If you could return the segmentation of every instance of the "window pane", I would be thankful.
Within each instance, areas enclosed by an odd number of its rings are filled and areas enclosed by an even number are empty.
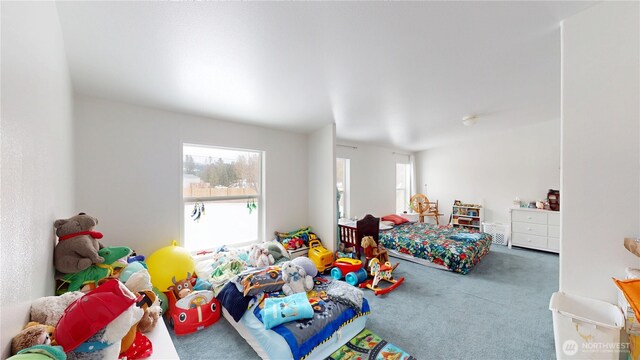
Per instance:
[[[190,250],[198,250],[218,247],[224,245],[231,245],[258,240],[258,216],[257,199],[255,203],[257,207],[249,212],[247,200],[225,200],[204,202],[204,213],[196,220],[193,214],[195,202],[185,202],[184,209],[184,219],[185,247]]]
[[[404,189],[406,185],[406,172],[407,164],[396,164],[396,189]]]
[[[397,213],[401,213],[406,210],[407,203],[406,205],[405,202],[405,191],[406,190],[402,189],[400,190],[396,190],[396,211]]]
[[[199,146],[191,146],[185,145],[183,163],[183,197],[207,197],[226,196],[255,195],[260,193],[260,165],[261,161],[259,152],[236,150]]]
[[[230,245],[258,241],[260,237],[261,185],[261,173],[262,153],[258,151],[229,149],[185,144],[183,148],[183,165],[184,229],[183,238],[185,247],[190,250],[198,250],[218,247],[226,244]],[[226,197],[236,197],[236,199],[223,199]]]

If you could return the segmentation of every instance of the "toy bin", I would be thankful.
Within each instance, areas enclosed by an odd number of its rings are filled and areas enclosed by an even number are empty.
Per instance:
[[[492,243],[500,245],[508,245],[508,235],[507,226],[503,224],[499,223],[487,223],[483,222],[483,232],[488,234],[492,236]]]
[[[618,307],[609,303],[584,297],[572,295],[560,292],[556,292],[551,296],[549,308],[552,312],[553,318],[554,336],[557,359],[619,359],[621,352],[625,357],[628,350],[628,344],[621,344],[621,331],[625,324],[623,314]]]

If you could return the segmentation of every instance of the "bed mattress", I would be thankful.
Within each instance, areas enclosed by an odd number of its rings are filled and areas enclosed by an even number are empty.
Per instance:
[[[286,340],[279,334],[272,330],[265,330],[264,325],[255,315],[251,308],[249,309],[238,323],[233,319],[227,310],[223,308],[223,315],[227,320],[257,353],[260,358],[265,359],[278,360],[283,359],[295,359]],[[303,359],[325,359],[364,329],[369,315],[365,314],[347,323],[318,345]]]
[[[489,251],[492,239],[490,235],[461,228],[455,228],[451,226],[441,226],[424,223],[405,223],[380,232],[380,243],[390,250],[390,255],[398,255],[407,260],[418,259],[423,260],[440,268],[463,274],[468,273]]]

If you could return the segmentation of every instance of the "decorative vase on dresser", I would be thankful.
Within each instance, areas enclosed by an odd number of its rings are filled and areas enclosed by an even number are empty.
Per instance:
[[[554,211],[524,208],[511,208],[510,213],[511,233],[509,247],[514,246],[523,247],[559,253],[560,225],[560,211]]]

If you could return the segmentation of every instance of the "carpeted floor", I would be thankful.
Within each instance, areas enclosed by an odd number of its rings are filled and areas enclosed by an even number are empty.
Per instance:
[[[391,262],[401,262],[394,275],[406,277],[404,284],[390,294],[376,298],[371,291],[364,292],[372,308],[367,328],[387,339],[419,359],[555,359],[551,312],[548,307],[550,296],[558,287],[558,255],[530,250],[493,245],[490,253],[467,276],[435,269],[393,258]],[[176,338],[171,331],[173,341],[181,359],[256,359],[257,354],[224,318],[217,323],[199,332]]]

